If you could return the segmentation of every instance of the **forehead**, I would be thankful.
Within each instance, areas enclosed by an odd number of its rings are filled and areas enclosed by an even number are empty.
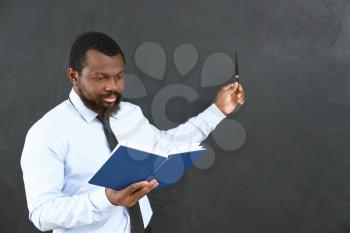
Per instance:
[[[84,68],[86,68],[91,72],[120,73],[118,72],[124,71],[124,62],[122,56],[119,54],[111,57],[104,54],[96,50],[88,50],[85,57]]]

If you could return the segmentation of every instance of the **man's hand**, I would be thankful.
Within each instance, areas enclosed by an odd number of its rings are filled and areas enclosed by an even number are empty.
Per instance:
[[[244,91],[242,85],[235,82],[236,83],[231,83],[222,87],[218,93],[215,102],[216,106],[226,115],[228,115],[233,112],[236,108],[238,104],[243,105],[245,101]]]
[[[158,186],[158,182],[154,179],[149,182],[147,181],[143,181],[132,184],[125,188],[121,190],[116,190],[107,188],[105,189],[106,195],[108,199],[112,204],[126,207],[130,207],[136,204],[139,199],[140,199],[150,192],[155,188]]]

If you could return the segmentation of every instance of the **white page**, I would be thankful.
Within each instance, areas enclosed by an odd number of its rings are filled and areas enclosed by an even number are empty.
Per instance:
[[[169,155],[181,153],[193,151],[196,151],[205,149],[204,147],[199,144],[201,143],[196,143],[194,144],[183,145],[181,146],[172,148],[172,149],[167,152],[168,154]]]
[[[184,145],[178,147],[174,147],[167,151],[165,151],[155,147],[151,147],[139,144],[129,143],[120,143],[122,144],[118,144],[112,152],[112,154],[122,145],[128,147],[138,150],[143,151],[154,154],[164,157],[168,157],[168,155],[186,152],[191,151],[196,151],[206,149],[202,146],[200,146],[200,143],[199,143]]]

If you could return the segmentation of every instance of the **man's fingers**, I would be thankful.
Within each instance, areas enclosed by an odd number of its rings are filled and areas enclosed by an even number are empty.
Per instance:
[[[231,83],[224,86],[222,88],[223,91],[230,91],[228,90],[232,91],[236,90],[236,89],[238,85],[238,84],[236,81],[235,83]]]
[[[154,179],[152,180],[151,180],[145,188],[146,193],[144,194],[147,194],[152,191],[152,190],[158,186],[158,182]]]
[[[245,95],[241,92],[240,91],[237,95],[238,100],[239,99],[242,99],[244,96]]]
[[[232,89],[233,87],[233,92],[237,92],[239,87],[240,86],[242,86],[240,84],[236,82],[233,86]]]
[[[133,206],[136,202],[151,191],[158,186],[158,182],[154,179],[149,182],[147,181],[143,181],[132,184],[121,190],[106,189],[108,192],[111,190],[115,193],[114,194],[115,201],[111,203],[116,205],[120,205],[124,206],[129,207]]]
[[[232,101],[235,103],[240,103],[238,104],[243,105],[245,100],[244,93],[242,92],[235,93],[235,92],[231,94]]]
[[[230,89],[231,87],[232,89],[232,83],[228,84],[222,87],[222,91],[223,89],[225,91]]]
[[[237,95],[233,94],[232,97],[232,99],[233,103],[237,103],[238,102],[238,98]]]
[[[156,179],[152,179],[149,183],[151,186],[152,184],[152,189],[158,186],[158,183]]]
[[[240,92],[242,93],[240,93],[237,95],[238,99],[238,103],[241,105],[243,105],[245,101],[244,93]]]
[[[131,194],[143,188],[148,185],[148,182],[146,181],[143,181],[139,182],[132,184],[127,187],[126,187],[124,191],[125,191],[127,195],[130,194]]]
[[[125,191],[127,195],[135,193],[143,189],[148,189],[152,190],[154,188],[158,186],[158,182],[154,179],[149,182],[148,181],[144,181],[138,182],[128,186],[125,190]]]
[[[224,92],[225,95],[232,95],[238,92],[238,84],[236,83],[234,84],[232,84],[230,88],[226,89]]]
[[[157,187],[158,183],[153,181],[154,182],[150,181],[148,185],[143,188],[138,190],[132,194],[133,198],[133,200],[137,201],[150,192],[156,187]]]

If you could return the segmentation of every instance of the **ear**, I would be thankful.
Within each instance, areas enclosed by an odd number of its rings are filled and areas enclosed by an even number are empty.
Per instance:
[[[67,75],[70,81],[72,82],[73,86],[76,86],[78,81],[79,75],[78,77],[78,72],[71,68],[68,68],[67,71]]]

